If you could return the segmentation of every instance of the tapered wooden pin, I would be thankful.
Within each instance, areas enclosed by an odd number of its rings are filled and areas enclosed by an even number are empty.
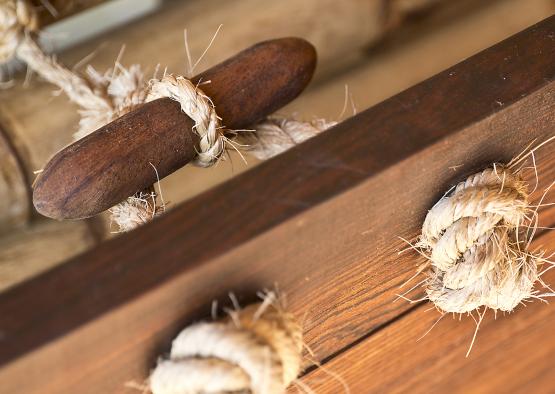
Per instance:
[[[33,193],[33,204],[40,214],[56,219],[79,219],[96,215],[157,181],[154,165],[161,179],[193,160],[197,152],[198,136],[192,129],[194,122],[182,112],[178,103],[168,98],[163,98],[145,104],[60,151],[51,159],[35,182]],[[225,127],[231,129],[241,129],[253,125],[289,102],[301,93],[312,77],[316,63],[316,53],[314,47],[304,40],[297,38],[281,38],[260,43],[241,52],[235,56],[193,78],[192,82],[211,81],[202,85],[202,89],[211,99]]]

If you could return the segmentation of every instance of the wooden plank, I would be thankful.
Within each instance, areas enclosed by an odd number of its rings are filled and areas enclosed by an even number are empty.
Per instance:
[[[315,369],[301,380],[319,394],[344,392],[343,384],[347,384],[352,393],[374,392],[479,393],[552,393],[554,389],[554,371],[555,339],[552,334],[555,323],[555,306],[534,300],[531,304],[520,306],[512,314],[499,314],[496,319],[490,310],[480,327],[475,344],[467,359],[465,355],[471,343],[476,323],[469,317],[445,316],[428,335],[424,335],[436,323],[440,316],[430,303],[421,304],[411,313],[404,316],[335,358],[324,365],[324,369]],[[555,251],[555,232],[548,232],[533,244]],[[551,271],[543,279],[549,284],[555,284],[555,272]],[[330,371],[340,376],[342,381],[330,375]],[[551,291],[539,287],[540,293],[548,293]]]
[[[554,53],[555,17],[551,18],[364,112],[316,138],[175,208],[173,212],[130,234],[126,234],[35,279],[0,295],[0,326],[3,330],[0,377],[8,391],[17,389],[27,392],[118,392],[128,380],[142,381],[160,353],[167,351],[170,340],[184,324],[207,314],[211,299],[223,299],[228,290],[244,296],[276,283],[287,293],[291,310],[305,323],[306,340],[320,360],[330,356],[407,310],[407,304],[393,302],[400,284],[415,270],[413,257],[398,257],[396,251],[404,246],[397,236],[414,237],[427,210],[452,183],[494,161],[507,161],[535,139],[541,141],[554,134],[555,70]],[[535,156],[540,165],[540,189],[555,178],[554,145],[550,145]],[[548,222],[553,224],[553,211],[547,213]]]

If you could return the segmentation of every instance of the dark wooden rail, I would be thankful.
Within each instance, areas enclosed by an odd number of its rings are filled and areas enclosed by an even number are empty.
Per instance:
[[[142,382],[159,354],[168,350],[171,338],[187,323],[208,315],[212,299],[224,300],[228,291],[234,291],[244,303],[259,289],[277,284],[287,296],[291,310],[305,323],[306,341],[319,359],[326,362],[408,311],[402,321],[411,321],[411,304],[394,300],[401,284],[414,272],[418,257],[410,253],[398,256],[397,251],[405,247],[398,237],[414,238],[427,210],[453,182],[496,161],[507,161],[535,140],[540,142],[555,134],[555,16],[539,24],[346,121],[318,137],[179,206],[153,223],[105,244],[0,296],[0,381],[5,392],[90,393],[122,391],[126,381]],[[536,152],[541,176],[539,192],[555,178],[555,143]],[[544,225],[555,224],[555,211],[543,211]]]

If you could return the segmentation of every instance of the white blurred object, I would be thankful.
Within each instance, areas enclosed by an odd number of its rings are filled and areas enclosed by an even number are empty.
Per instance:
[[[164,0],[112,0],[63,19],[42,29],[39,41],[45,53],[57,53],[81,43],[112,29],[124,25],[151,13],[158,9]],[[3,65],[0,71],[0,82],[11,79],[15,72],[23,69],[23,64],[15,59]]]
[[[58,22],[48,26],[43,30],[44,34],[40,41],[44,46],[46,50],[61,51],[98,35],[106,31],[125,24],[155,11],[161,4],[163,0],[113,0],[94,7],[83,12],[73,15]]]

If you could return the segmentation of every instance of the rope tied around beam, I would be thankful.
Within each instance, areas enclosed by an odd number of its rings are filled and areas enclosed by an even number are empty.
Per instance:
[[[424,250],[432,265],[425,283],[426,296],[443,312],[464,313],[473,311],[483,306],[496,310],[510,312],[521,302],[535,294],[533,287],[538,278],[538,265],[542,260],[543,252],[533,253],[528,250],[533,211],[530,207],[528,187],[521,174],[510,166],[496,165],[469,177],[455,186],[451,192],[440,199],[428,213],[422,227],[422,234],[417,245]]]
[[[147,82],[139,65],[133,65],[126,69],[117,62],[114,68],[102,74],[89,65],[83,75],[68,69],[51,56],[45,54],[37,43],[38,27],[37,14],[29,0],[0,0],[0,64],[16,58],[26,63],[28,67],[44,79],[60,88],[70,100],[79,106],[80,121],[78,130],[74,134],[74,140],[80,139],[147,102],[164,97],[179,101],[182,111],[195,121],[194,129],[200,137],[198,153],[192,164],[202,167],[212,166],[222,159],[227,148],[242,149],[261,159],[268,159],[330,127],[336,123],[322,121],[302,122],[272,118],[257,125],[243,136],[237,135],[232,139],[225,136],[221,121],[212,102],[199,87],[183,76],[165,75],[160,79],[155,77]],[[137,193],[110,209],[111,221],[117,225],[119,232],[129,231],[149,221],[164,210],[164,204],[157,205],[155,188],[151,187]]]
[[[290,313],[286,313],[273,292],[269,292],[264,295],[262,302],[228,312],[227,318],[218,321],[196,323],[184,329],[173,341],[169,358],[159,360],[149,379],[149,385],[153,394],[247,392],[255,394],[280,394],[296,379],[301,369],[302,329]]]

